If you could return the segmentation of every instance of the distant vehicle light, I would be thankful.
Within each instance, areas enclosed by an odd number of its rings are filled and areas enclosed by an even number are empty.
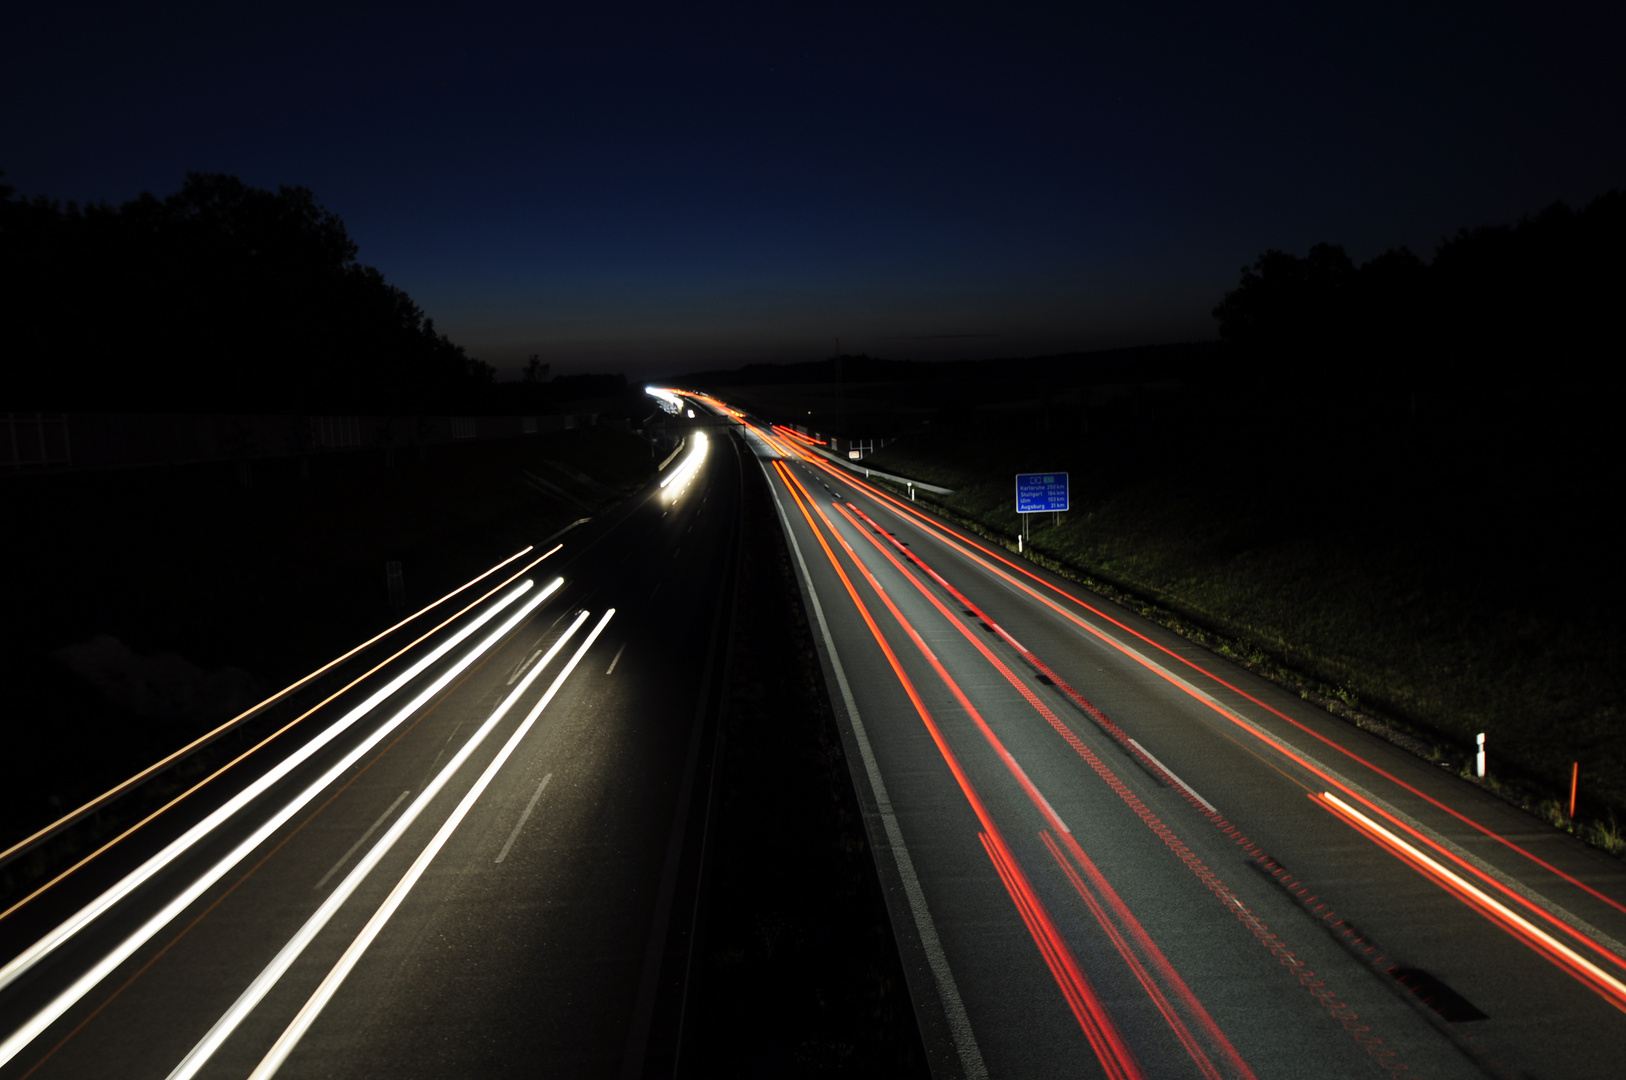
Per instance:
[[[687,416],[689,418],[695,418],[695,411],[691,408],[686,410]]]
[[[681,400],[669,391],[664,389],[651,386],[646,386],[645,393],[657,399],[662,409],[670,415],[677,415],[682,406]]]
[[[689,452],[681,463],[666,476],[659,485],[661,489],[670,489],[668,493],[674,496],[683,489],[706,456],[708,439],[704,432],[695,432]]]

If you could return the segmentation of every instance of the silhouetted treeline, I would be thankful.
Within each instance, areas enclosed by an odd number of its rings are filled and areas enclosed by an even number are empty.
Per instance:
[[[442,335],[403,291],[387,283],[376,269],[356,263],[357,248],[340,221],[301,186],[261,191],[227,175],[189,174],[179,191],[162,199],[146,193],[120,206],[61,204],[43,197],[19,198],[11,187],[0,186],[0,331],[5,357],[4,396],[11,408],[371,412],[456,407],[492,381],[493,370]]]
[[[1431,264],[1404,248],[1391,250],[1357,267],[1340,245],[1317,244],[1303,257],[1269,249],[1242,271],[1241,283],[1214,310],[1228,354],[1224,376],[1274,395],[1366,407],[1376,404],[1402,410],[1422,409],[1433,417],[1470,414],[1496,403],[1521,405],[1590,402],[1618,386],[1622,344],[1621,305],[1626,288],[1626,196],[1612,190],[1577,212],[1560,202],[1517,224],[1463,230],[1440,245]]]

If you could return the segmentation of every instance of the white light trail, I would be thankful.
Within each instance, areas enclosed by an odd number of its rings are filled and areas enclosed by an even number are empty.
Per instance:
[[[274,694],[151,765],[40,830],[0,852],[0,863],[54,831],[64,826],[176,760],[222,735],[237,725],[360,652],[398,630],[532,550],[532,544],[523,549],[480,575]]]
[[[26,1022],[0,1044],[0,1067],[5,1064],[160,930],[353,765],[375,745],[498,642],[563,583],[559,578],[419,693],[411,701],[215,865]],[[134,888],[128,877],[6,966],[7,982],[12,981]],[[319,744],[330,741],[340,726],[347,726],[398,686],[504,609],[534,584],[528,580],[441,647],[290,757],[304,761]],[[218,811],[130,875],[144,880],[185,849],[179,844],[192,845],[217,824]],[[292,766],[274,768],[267,776],[280,779]],[[240,810],[242,804],[236,798],[226,805]]]
[[[661,482],[660,487],[665,490],[671,484],[674,491],[679,490],[684,486],[703,461],[707,452],[709,440],[704,432],[695,432],[693,447],[680,465]]]
[[[461,630],[312,739],[97,898],[0,968],[0,989],[2,989],[203,838],[353,724],[530,589],[533,583],[526,581]],[[563,582],[558,579],[536,599],[540,602]]]
[[[312,739],[97,898],[0,968],[0,990],[13,981],[204,837],[353,724],[530,589],[533,583],[526,581],[461,630]],[[563,580],[559,579],[536,600],[545,599]]]
[[[562,649],[590,615],[584,610],[534,667],[410,805],[404,813],[347,876],[169,1075],[168,1080],[190,1080],[268,993],[428,805]]]
[[[353,968],[478,799],[517,747],[615,614],[614,608],[607,610],[541,699],[533,708],[447,819],[286,1029],[251,1074],[249,1080],[267,1080],[277,1072]]]
[[[664,411],[671,415],[676,415],[682,407],[682,402],[677,396],[663,389],[647,385],[644,393],[657,399]]]

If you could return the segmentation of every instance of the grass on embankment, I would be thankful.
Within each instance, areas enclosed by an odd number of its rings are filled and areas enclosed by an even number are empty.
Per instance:
[[[1626,807],[1626,737],[1621,690],[1625,673],[1614,563],[1574,492],[1522,493],[1499,487],[1497,464],[1455,456],[1446,441],[1404,429],[1362,432],[1358,447],[1344,433],[1317,431],[1313,418],[1301,425],[1240,423],[1223,431],[1188,415],[1178,424],[1100,415],[1051,430],[944,429],[906,438],[867,459],[874,467],[957,489],[937,502],[945,513],[1015,542],[1014,472],[1069,469],[1073,509],[1058,526],[1035,514],[1031,545],[1039,557],[1283,683],[1411,730],[1434,757],[1465,772],[1475,733],[1486,731],[1493,785],[1553,823],[1619,852],[1625,850],[1613,815]],[[1580,825],[1566,820],[1570,769],[1580,761]]]

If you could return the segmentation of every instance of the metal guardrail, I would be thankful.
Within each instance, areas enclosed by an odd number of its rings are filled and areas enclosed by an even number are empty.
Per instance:
[[[801,449],[810,450],[855,472],[862,472],[866,478],[877,477],[936,494],[952,495],[954,490],[863,466],[863,464],[844,459],[835,454],[813,446],[801,445]]]

